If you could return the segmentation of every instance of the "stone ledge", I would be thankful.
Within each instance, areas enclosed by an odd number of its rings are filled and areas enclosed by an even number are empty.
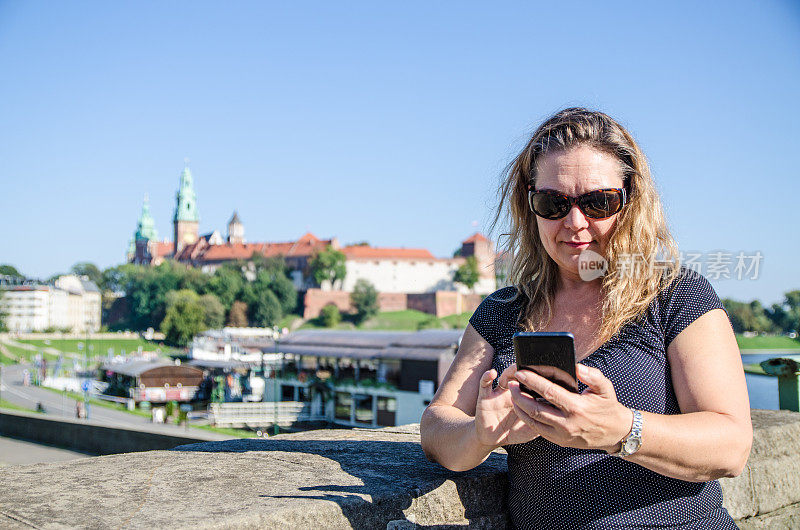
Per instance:
[[[246,439],[200,443],[178,447],[172,450],[104,456],[65,463],[10,467],[0,470],[3,493],[0,499],[0,526],[6,528],[118,527],[225,528],[287,527],[366,528],[433,528],[438,527],[507,528],[505,455],[495,452],[483,465],[464,473],[453,473],[424,459],[414,426],[379,430],[322,430],[282,435],[269,439]],[[794,463],[800,446],[795,441],[800,428],[800,413],[752,411],[757,440],[747,470],[739,478],[723,480],[726,506],[745,528],[763,528],[770,524],[796,523],[800,517],[800,465]]]

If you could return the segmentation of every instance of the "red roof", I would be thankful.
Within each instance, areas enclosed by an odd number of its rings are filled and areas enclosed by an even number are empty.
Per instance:
[[[477,232],[471,236],[463,241],[462,243],[472,243],[485,241],[489,241],[489,239],[487,238],[479,232]]]
[[[310,233],[306,233],[299,240],[291,242],[264,242],[242,243],[227,243],[219,245],[209,245],[207,241],[202,238],[195,243],[183,248],[177,257],[178,261],[212,262],[250,259],[254,253],[259,253],[267,257],[272,257],[281,255],[285,257],[307,257],[331,244],[332,240],[321,240]]]
[[[160,241],[154,246],[155,254],[153,258],[170,256],[173,253],[174,245],[172,242],[166,241]]]
[[[436,259],[427,249],[403,248],[387,248],[363,246],[349,246],[342,249],[347,258],[356,259],[360,258],[365,259],[390,259],[394,258],[401,259]]]

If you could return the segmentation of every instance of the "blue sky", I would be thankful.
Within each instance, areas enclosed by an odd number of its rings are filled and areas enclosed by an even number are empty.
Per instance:
[[[366,240],[377,246],[424,247],[441,256],[450,255],[462,239],[489,223],[501,171],[540,120],[564,106],[583,105],[609,112],[631,130],[650,159],[675,237],[685,252],[762,252],[760,279],[711,281],[721,296],[777,302],[788,289],[798,289],[797,199],[800,194],[795,154],[800,148],[800,8],[796,2],[496,2],[311,3],[211,2],[0,2],[0,263],[11,263],[28,275],[46,277],[85,259],[104,267],[122,262],[146,192],[161,236],[170,236],[172,211],[184,157],[188,157],[195,178],[202,231],[223,230],[234,209],[241,215],[248,240],[289,241],[309,230],[321,238],[336,236],[344,243]]]

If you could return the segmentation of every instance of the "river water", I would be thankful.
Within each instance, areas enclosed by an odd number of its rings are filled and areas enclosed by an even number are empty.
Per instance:
[[[777,377],[745,373],[751,408],[760,409],[778,410],[778,381]],[[741,355],[743,364],[759,363],[766,360],[780,355],[772,352],[766,354],[745,354]]]

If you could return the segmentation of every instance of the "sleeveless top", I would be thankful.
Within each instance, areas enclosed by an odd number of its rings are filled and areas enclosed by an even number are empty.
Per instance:
[[[689,482],[664,476],[639,465],[601,451],[561,447],[540,437],[527,443],[507,445],[509,486],[508,500],[512,523],[518,528],[737,528],[723,505],[721,487],[717,481]],[[613,384],[619,402],[628,407],[657,414],[677,414],[681,412],[674,392],[666,350],[673,339],[692,322],[710,310],[724,307],[706,277],[682,267],[680,276],[653,300],[640,321],[626,323],[615,336],[579,363],[601,370]],[[497,291],[483,300],[468,322],[495,349],[492,366],[499,374],[515,361],[512,342],[513,333],[520,331],[516,321],[528,299],[524,294],[509,302],[518,291],[512,286]],[[587,387],[579,382],[579,391]]]

